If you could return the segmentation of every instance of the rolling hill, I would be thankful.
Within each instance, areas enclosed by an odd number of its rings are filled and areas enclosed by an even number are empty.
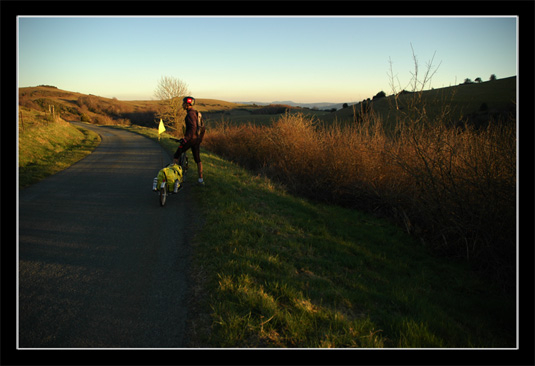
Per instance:
[[[126,123],[124,122],[150,127],[154,126],[159,101],[121,101],[114,98],[108,98],[62,90],[52,86],[29,87],[19,88],[19,105],[23,108],[46,112],[52,109],[65,120],[80,121],[85,121],[99,124]],[[235,103],[207,99],[198,101],[199,109],[206,110],[220,109],[225,110],[239,107]]]
[[[517,92],[516,77],[507,78],[479,83],[463,84],[455,86],[423,91],[421,97],[421,101],[418,108],[425,107],[427,113],[434,115],[439,115],[445,112],[445,107],[453,120],[467,120],[474,123],[479,123],[490,118],[496,118],[516,111]],[[371,108],[387,122],[393,122],[396,118],[409,110],[409,104],[418,93],[405,92],[398,96],[398,109],[396,109],[395,96],[391,95],[383,98],[368,100]],[[364,101],[338,111],[323,118],[325,122],[338,121],[345,122],[354,121],[355,113],[359,113],[366,103]]]
[[[108,98],[62,90],[54,86],[41,85],[36,87],[27,87],[19,88],[19,104],[23,110],[52,111],[66,120],[90,122],[100,124],[133,124],[150,127],[155,127],[158,100],[142,101],[122,101],[115,98]],[[213,120],[226,120],[235,123],[267,123],[275,116],[288,110],[310,114],[314,113],[319,119],[327,123],[334,121],[352,123],[367,101],[372,109],[386,121],[393,121],[401,114],[406,113],[415,94],[405,92],[398,96],[396,109],[396,97],[392,95],[362,102],[331,112],[311,108],[307,106],[297,106],[292,102],[275,102],[268,106],[259,104],[237,103],[213,99],[197,99],[197,109],[204,113]],[[443,113],[446,105],[451,116],[456,120],[467,119],[476,123],[498,116],[516,111],[516,76],[497,80],[429,90],[422,93],[421,100],[427,113],[438,114]],[[316,103],[316,107],[324,104]],[[334,105],[326,103],[330,108]]]

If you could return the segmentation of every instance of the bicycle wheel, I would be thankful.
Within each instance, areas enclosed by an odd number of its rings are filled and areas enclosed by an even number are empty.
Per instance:
[[[160,188],[159,194],[159,198],[160,206],[162,206],[163,207],[165,205],[167,196],[168,195],[167,190],[167,184],[164,184],[164,186]]]

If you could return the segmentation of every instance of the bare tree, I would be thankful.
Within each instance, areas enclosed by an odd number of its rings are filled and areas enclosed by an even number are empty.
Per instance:
[[[393,73],[392,62],[389,58],[390,69],[387,74],[389,78],[391,87],[393,92],[393,98],[388,99],[390,104],[394,101],[396,109],[402,111],[402,114],[409,117],[412,121],[416,122],[424,119],[426,113],[425,102],[422,97],[425,89],[430,87],[431,81],[440,66],[441,62],[435,67],[434,62],[436,51],[433,55],[430,61],[426,63],[426,67],[423,71],[423,73],[419,73],[419,62],[411,42],[411,47],[414,65],[414,72],[409,72],[412,76],[406,87],[401,90],[401,85],[397,76]],[[399,98],[404,94],[408,94],[408,98]],[[404,89],[410,87],[410,92]]]
[[[418,62],[416,54],[414,53],[414,49],[411,42],[411,48],[413,56],[414,64],[414,73],[411,72],[412,76],[412,92],[417,92],[421,97],[421,95],[425,88],[430,86],[431,80],[437,71],[440,66],[441,62],[435,67],[433,63],[436,54],[436,50],[430,61],[427,63],[425,72],[422,79],[418,73],[419,69],[418,66]]]
[[[162,119],[167,128],[173,131],[173,134],[177,136],[182,132],[182,128],[184,123],[185,113],[182,109],[182,98],[190,94],[189,88],[187,84],[178,78],[166,76],[162,76],[154,93],[155,97],[160,101],[159,111],[157,113],[157,117]]]

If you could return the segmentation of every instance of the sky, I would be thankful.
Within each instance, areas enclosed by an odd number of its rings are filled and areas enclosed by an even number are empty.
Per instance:
[[[487,81],[493,73],[499,79],[517,75],[518,37],[518,17],[387,17],[297,16],[271,17],[267,16],[159,17],[32,17],[20,16],[18,20],[18,87],[52,85],[64,90],[123,100],[155,100],[154,92],[162,76],[177,78],[186,84],[194,97],[236,102],[243,101],[271,102],[275,101],[351,103],[372,97],[382,90],[389,96],[393,90],[390,74],[394,76],[396,90],[411,89],[409,84],[415,69],[413,51],[417,59],[419,76],[429,68],[436,73],[424,89],[448,87],[462,83],[466,79]]]

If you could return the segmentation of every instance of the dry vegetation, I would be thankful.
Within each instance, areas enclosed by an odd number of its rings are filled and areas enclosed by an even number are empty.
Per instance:
[[[301,114],[286,114],[270,126],[222,126],[213,129],[206,135],[204,144],[209,150],[282,182],[290,191],[318,200],[353,207],[396,219],[402,225],[440,253],[468,258],[480,269],[485,269],[504,285],[509,286],[514,283],[516,235],[516,134],[514,120],[493,121],[484,129],[467,126],[455,127],[447,120],[437,120],[420,111],[418,118],[399,119],[395,127],[385,125],[379,116],[370,113],[358,124],[324,126],[312,117]]]
[[[60,117],[67,121],[79,121],[105,125],[110,124],[127,126],[133,124],[151,127],[155,126],[155,114],[158,107],[158,103],[154,101],[121,101],[114,98],[105,98],[89,94],[89,95],[61,90],[53,86],[40,86],[36,87],[27,87],[19,89],[19,105],[27,110],[37,111],[43,113],[49,113],[53,110],[56,117]]]

